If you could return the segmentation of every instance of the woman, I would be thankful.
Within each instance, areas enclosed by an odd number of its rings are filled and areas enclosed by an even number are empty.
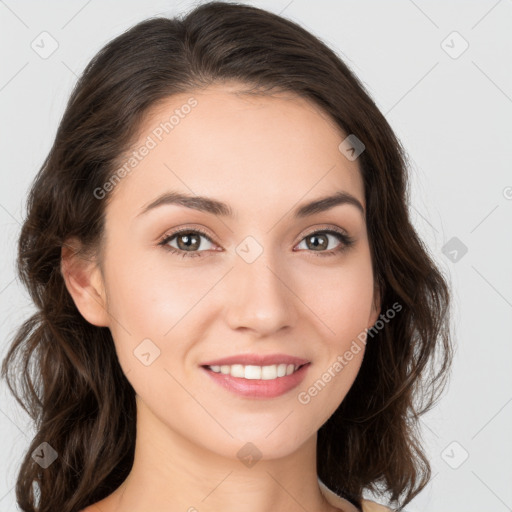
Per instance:
[[[214,2],[198,7],[182,19],[149,18],[110,42],[90,62],[72,94],[52,148],[31,189],[19,245],[19,273],[39,310],[18,331],[2,369],[13,392],[37,423],[37,433],[22,464],[16,486],[18,504],[23,511],[113,512],[242,510],[375,511],[390,509],[363,498],[363,491],[382,491],[401,510],[430,480],[430,467],[416,434],[418,417],[434,404],[445,382],[451,359],[448,323],[449,288],[408,219],[406,158],[397,138],[357,79],[330,49],[302,28],[283,18],[250,6]]]

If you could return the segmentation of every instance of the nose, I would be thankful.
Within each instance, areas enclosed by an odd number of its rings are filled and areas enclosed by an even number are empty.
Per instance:
[[[231,329],[238,330],[250,330],[260,337],[271,335],[283,329],[293,327],[298,319],[297,304],[297,298],[294,294],[290,276],[265,250],[256,261],[249,263],[240,258],[231,272],[226,277],[225,289],[227,306],[226,315],[227,322]]]

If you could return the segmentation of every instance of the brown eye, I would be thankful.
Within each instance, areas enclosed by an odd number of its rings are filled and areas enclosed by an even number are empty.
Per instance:
[[[213,248],[208,246],[208,244],[214,245],[213,243],[207,235],[198,230],[187,229],[172,233],[165,237],[159,244],[172,253],[178,254],[184,257],[191,256],[202,256],[201,253]],[[205,246],[203,239],[207,241]],[[178,245],[171,245],[175,243]]]
[[[201,244],[201,239],[200,241],[201,236],[193,233],[187,233],[181,234],[175,236],[179,250],[198,250]]]
[[[315,234],[309,235],[305,238],[306,244],[309,248],[315,250],[319,250],[326,249],[329,244],[328,236],[325,234]]]
[[[305,244],[305,248],[311,252],[316,252],[318,256],[325,256],[337,254],[347,249],[352,246],[355,240],[343,233],[332,230],[324,230],[322,231],[317,231],[308,235],[302,240],[300,244]],[[338,246],[332,247],[333,244],[335,245],[335,239],[339,242]],[[332,248],[328,249],[330,245],[331,247]]]

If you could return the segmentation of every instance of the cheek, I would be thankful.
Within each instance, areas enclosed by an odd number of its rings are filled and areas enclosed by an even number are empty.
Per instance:
[[[113,257],[107,269],[108,294],[109,298],[109,311],[116,320],[124,325],[130,332],[134,331],[137,335],[161,337],[193,306],[208,288],[208,282],[203,282],[192,270],[166,264],[165,258],[157,254],[149,258],[147,254],[137,255],[134,251],[129,257],[123,258],[120,254],[118,258]]]
[[[326,338],[338,341],[345,341],[358,334],[367,327],[372,307],[374,283],[370,258],[364,254],[358,253],[342,261],[336,266],[319,266],[313,271],[296,273],[295,282],[298,287],[294,289],[298,296],[308,307],[317,318],[317,322],[323,323],[326,334]]]
[[[148,339],[155,345],[154,352],[159,355],[150,368],[172,367],[177,355],[186,351],[188,344],[192,342],[199,324],[198,315],[204,311],[202,298],[206,297],[218,277],[215,271],[204,266],[201,270],[190,265],[186,267],[171,263],[163,256],[155,253],[153,257],[132,251],[128,257],[111,252],[111,258],[105,267],[109,313],[112,319],[110,327],[115,344],[119,360],[126,374],[132,369],[136,371],[130,375],[132,379],[141,372],[140,363],[135,357],[142,342],[146,343],[151,351],[152,345],[144,341]]]

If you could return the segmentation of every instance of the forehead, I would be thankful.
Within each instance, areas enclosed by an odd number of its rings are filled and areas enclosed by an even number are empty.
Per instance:
[[[137,140],[122,162],[127,163],[131,157],[133,166],[124,165],[128,171],[114,190],[115,204],[132,210],[135,216],[148,201],[167,190],[176,190],[199,195],[216,197],[232,205],[235,212],[250,207],[273,207],[286,204],[290,207],[302,199],[315,198],[339,190],[353,194],[364,205],[364,189],[357,161],[349,161],[338,147],[346,136],[333,120],[314,103],[291,93],[277,93],[270,95],[247,95],[239,85],[216,85],[170,96],[149,111],[140,127]]]

